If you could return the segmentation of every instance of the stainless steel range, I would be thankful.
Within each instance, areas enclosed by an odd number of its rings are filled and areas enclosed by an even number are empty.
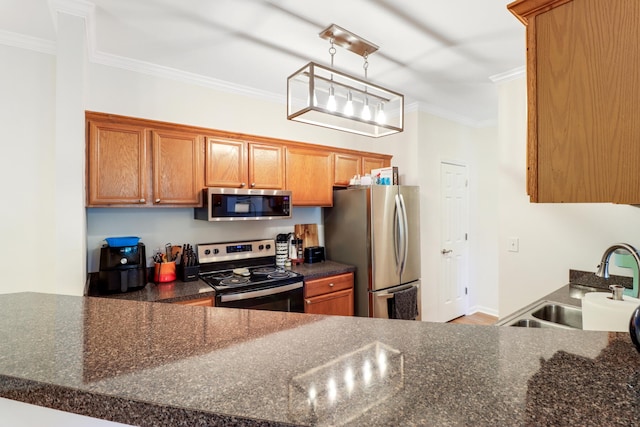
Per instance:
[[[303,295],[303,276],[298,273],[276,267],[275,258],[275,241],[270,239],[248,241],[200,244],[196,245],[200,269],[200,278],[212,287],[215,291],[215,306],[220,307],[226,307],[298,312],[304,312]]]

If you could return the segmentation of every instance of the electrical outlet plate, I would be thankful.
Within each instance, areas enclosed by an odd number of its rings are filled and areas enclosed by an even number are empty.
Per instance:
[[[508,250],[511,252],[519,252],[519,238],[515,237],[510,237],[508,240]]]

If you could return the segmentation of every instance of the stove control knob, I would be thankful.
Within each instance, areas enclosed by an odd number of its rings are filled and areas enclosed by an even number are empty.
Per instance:
[[[266,247],[267,250],[271,249],[271,245],[269,244],[267,244]]]
[[[127,264],[128,260],[127,258],[121,258],[120,263],[124,265],[125,264]]]
[[[262,245],[259,245],[258,249],[260,250],[264,250],[264,245],[260,244]]]
[[[214,254],[219,254],[219,249],[214,249]]]
[[[210,255],[211,254],[211,250],[207,249],[204,251],[205,256],[206,255]]]

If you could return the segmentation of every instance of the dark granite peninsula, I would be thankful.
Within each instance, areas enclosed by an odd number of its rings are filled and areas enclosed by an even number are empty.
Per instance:
[[[274,426],[294,425],[403,426],[504,425],[635,425],[640,417],[640,356],[626,333],[462,325],[187,306],[101,298],[22,293],[0,295],[0,396],[75,413],[141,426],[212,425]]]

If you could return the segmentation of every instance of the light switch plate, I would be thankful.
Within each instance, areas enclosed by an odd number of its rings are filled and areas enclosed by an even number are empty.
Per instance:
[[[508,250],[511,252],[519,252],[519,238],[515,237],[510,237],[508,240]]]

